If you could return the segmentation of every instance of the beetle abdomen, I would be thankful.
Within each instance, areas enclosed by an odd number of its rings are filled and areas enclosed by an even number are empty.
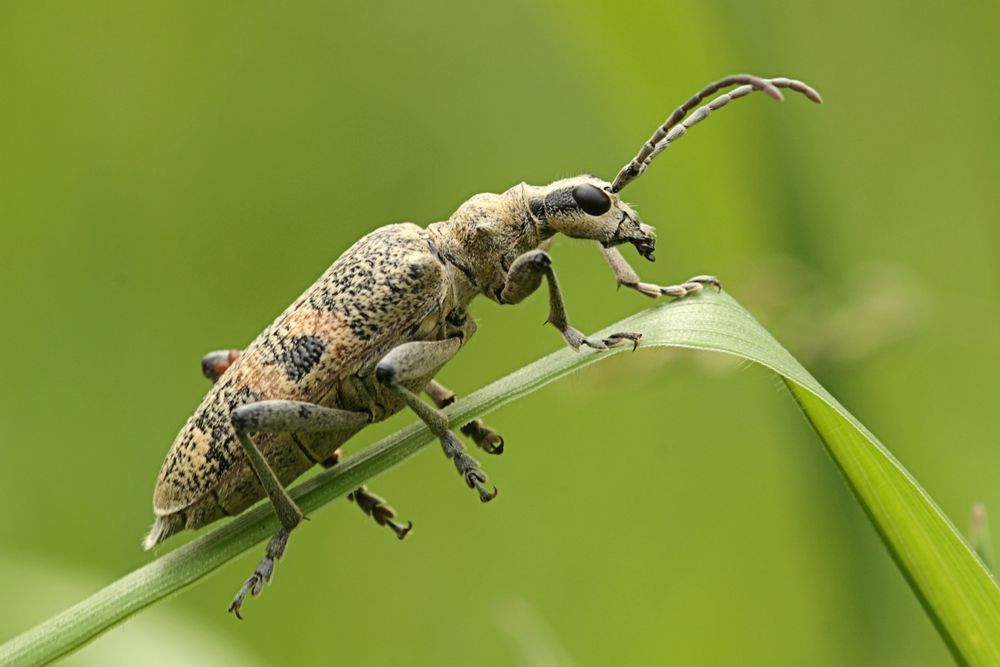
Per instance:
[[[376,362],[393,347],[409,340],[435,338],[450,306],[446,267],[441,259],[432,253],[427,232],[412,224],[386,226],[366,236],[344,253],[313,285],[252,342],[222,376],[178,435],[162,466],[154,494],[154,510],[158,519],[145,543],[148,549],[183,527],[197,528],[228,514],[237,514],[264,495],[245,458],[229,418],[234,408],[260,400],[285,399],[306,401],[349,410],[369,410],[377,420],[396,412],[401,406],[382,392],[370,376]],[[281,481],[286,484],[329,454],[353,433],[327,434],[258,434],[253,439]]]

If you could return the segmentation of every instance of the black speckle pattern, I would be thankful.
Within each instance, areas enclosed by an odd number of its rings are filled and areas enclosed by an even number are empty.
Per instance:
[[[226,512],[236,512],[260,498],[263,492],[246,460],[230,420],[235,407],[260,400],[289,399],[387,415],[399,409],[401,405],[382,405],[384,398],[374,392],[364,405],[343,406],[337,389],[347,377],[370,377],[375,363],[393,347],[409,340],[426,340],[445,335],[445,315],[454,307],[447,279],[448,269],[435,254],[427,232],[412,224],[386,226],[367,235],[344,253],[313,285],[250,344],[216,384],[178,435],[161,469],[154,498],[154,508],[159,515],[186,513],[188,529],[217,518],[212,502],[225,507]],[[290,481],[314,464],[288,434],[257,434],[252,437],[280,479]],[[331,435],[320,454],[336,444]],[[341,443],[351,434],[335,434]],[[314,440],[303,437],[306,447]]]
[[[395,226],[388,226],[375,231],[363,238],[337,261],[308,294],[309,304],[318,311],[333,312],[341,316],[354,335],[361,341],[369,341],[378,335],[399,305],[406,304],[409,298],[429,291],[438,293],[445,269],[432,252],[425,236],[416,244],[413,238],[394,233]]]
[[[319,337],[311,335],[304,335],[291,338],[291,345],[284,355],[282,361],[286,368],[286,374],[289,379],[297,382],[306,376],[319,362],[326,347],[325,343]]]

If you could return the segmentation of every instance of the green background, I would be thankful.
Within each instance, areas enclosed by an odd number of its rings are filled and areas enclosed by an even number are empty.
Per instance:
[[[995,418],[1000,302],[997,114],[1000,8],[996,3],[647,2],[363,3],[7,2],[0,6],[0,318],[0,640],[25,629],[152,558],[141,550],[157,470],[178,429],[208,388],[197,362],[210,349],[243,346],[358,237],[383,223],[443,220],[469,195],[586,172],[610,178],[675,106],[706,82],[735,71],[802,78],[823,92],[821,108],[795,95],[779,106],[760,94],[734,103],[669,150],[624,194],[659,232],[658,264],[635,263],[646,279],[667,283],[712,272],[901,459],[960,528],[978,499],[1000,512],[1000,425]],[[650,351],[617,357],[492,414],[488,420],[507,439],[507,454],[483,462],[502,492],[495,504],[480,506],[433,448],[372,485],[417,526],[403,544],[341,500],[297,532],[271,586],[238,623],[224,611],[260,549],[93,643],[70,659],[75,664],[457,664],[940,665],[951,657],[786,391],[768,372],[702,354]],[[481,330],[441,379],[463,394],[559,347],[540,294],[516,309],[475,303]],[[620,291],[593,244],[563,239],[553,253],[574,325],[589,332],[650,304],[642,295]],[[357,439],[355,449],[413,419],[404,413]]]

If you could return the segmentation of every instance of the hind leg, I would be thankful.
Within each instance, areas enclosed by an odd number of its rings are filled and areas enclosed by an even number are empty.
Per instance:
[[[357,504],[365,513],[373,518],[378,525],[390,527],[399,539],[403,539],[412,529],[412,521],[405,526],[393,520],[396,515],[396,511],[379,496],[368,491],[366,487],[361,487],[348,495],[348,499]],[[211,351],[202,358],[201,365],[203,375],[215,383],[228,368],[242,355],[239,349]],[[325,467],[330,468],[339,461],[340,454],[339,450],[321,464]]]
[[[353,412],[324,407],[309,403],[285,400],[269,400],[245,405],[235,409],[231,417],[239,441],[252,467],[269,498],[281,524],[280,528],[268,544],[265,555],[235,597],[228,609],[241,619],[240,609],[247,594],[259,595],[265,582],[271,581],[275,564],[283,555],[291,532],[298,526],[304,515],[279,480],[249,435],[256,433],[290,433],[344,431],[356,430],[370,421],[368,412]]]

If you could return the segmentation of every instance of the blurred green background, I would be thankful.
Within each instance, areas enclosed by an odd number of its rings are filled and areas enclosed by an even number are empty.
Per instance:
[[[792,96],[780,106],[757,94],[714,116],[665,153],[626,194],[660,235],[657,264],[638,266],[646,279],[665,283],[712,272],[896,454],[962,530],[977,499],[1000,514],[1000,422],[994,419],[1000,348],[998,76],[1000,4],[976,3],[710,1],[403,3],[6,2],[0,6],[0,560],[0,640],[27,628],[153,557],[141,551],[156,473],[175,434],[207,388],[198,360],[209,349],[243,346],[361,234],[392,221],[440,221],[472,194],[587,172],[610,178],[675,106],[702,85],[732,71],[803,78],[824,93],[822,108]],[[947,665],[950,656],[803,418],[772,375],[706,355],[648,351],[619,356],[495,413],[487,420],[507,438],[507,454],[485,463],[503,495],[487,508],[474,500],[433,447],[372,485],[417,526],[403,544],[341,500],[296,534],[272,586],[238,624],[224,611],[260,549],[86,647],[67,664],[454,664]],[[517,309],[475,303],[481,331],[441,379],[464,394],[562,345],[539,294]],[[616,291],[610,272],[592,244],[561,240],[553,251],[574,324],[590,332],[651,304],[641,295]],[[356,440],[355,449],[413,420],[405,413]]]

